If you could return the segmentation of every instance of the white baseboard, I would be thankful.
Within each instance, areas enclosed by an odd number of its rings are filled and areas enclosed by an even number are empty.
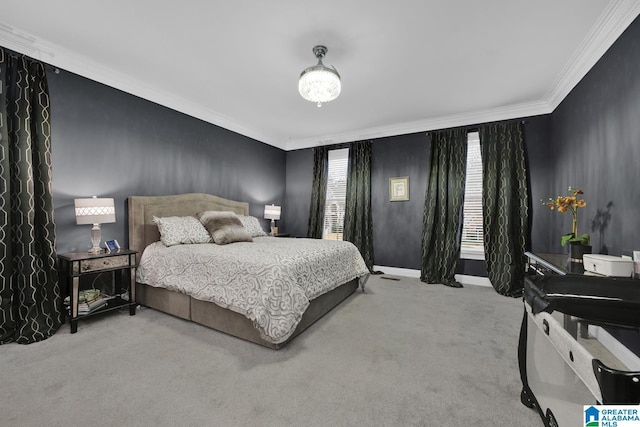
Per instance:
[[[490,280],[486,277],[466,275],[456,274],[455,277],[456,280],[464,285],[474,285],[481,286],[492,287]]]
[[[420,270],[402,268],[383,266],[374,265],[373,271],[381,271],[387,274],[404,277],[416,278],[420,278],[421,272]],[[474,285],[491,287],[491,284],[488,278],[484,277],[465,275],[456,274],[455,279],[464,285]]]
[[[386,274],[404,277],[419,278],[421,273],[420,270],[409,269],[393,267],[384,266],[380,266],[374,265],[373,270],[376,271],[381,271]]]
[[[597,326],[589,325],[589,333],[592,335],[619,360],[631,371],[640,371],[640,358],[623,344],[601,327]]]

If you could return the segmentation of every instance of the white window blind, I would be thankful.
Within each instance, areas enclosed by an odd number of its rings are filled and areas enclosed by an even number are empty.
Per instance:
[[[463,229],[462,233],[461,252],[461,257],[466,258],[478,258],[483,259],[484,251],[483,240],[482,185],[482,166],[479,132],[469,132],[468,137],[467,158],[466,181],[465,187]]]
[[[328,171],[324,220],[323,239],[336,240],[343,240],[343,234],[346,194],[347,174],[349,155],[349,148],[330,150],[328,154]]]

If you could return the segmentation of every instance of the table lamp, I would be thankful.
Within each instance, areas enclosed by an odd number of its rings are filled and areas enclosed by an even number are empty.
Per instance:
[[[78,225],[92,224],[91,234],[92,248],[87,252],[95,254],[102,252],[100,245],[101,239],[101,233],[100,224],[105,223],[113,223],[116,221],[115,217],[114,198],[98,198],[94,196],[90,198],[74,199],[76,221]]]
[[[275,221],[280,219],[281,211],[281,206],[277,206],[272,204],[273,205],[265,205],[264,214],[264,218],[271,220],[270,226],[271,230],[271,235],[277,235],[277,229],[275,225]]]

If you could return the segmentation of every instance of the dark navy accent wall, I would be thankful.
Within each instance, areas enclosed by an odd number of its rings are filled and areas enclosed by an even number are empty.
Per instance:
[[[640,29],[640,18],[637,18],[555,110],[552,115],[553,152],[548,161],[553,162],[554,192],[562,192],[570,184],[584,189],[587,206],[579,212],[579,233],[588,232],[592,235],[593,252],[617,255],[631,255],[633,250],[640,250]],[[553,248],[559,250],[558,237],[571,231],[570,216],[555,214],[548,222],[550,231],[554,237]]]
[[[117,239],[123,247],[127,244],[126,198],[132,195],[164,195],[193,192],[203,192],[250,203],[250,213],[262,220],[264,229],[268,230],[268,221],[262,219],[264,203],[282,204],[285,196],[285,152],[279,149],[79,76],[62,71],[58,74],[48,72],[52,111],[52,154],[53,186],[58,252],[83,251],[90,247],[90,226],[75,225],[73,198],[96,196],[115,198],[117,223],[102,225],[102,240]]]

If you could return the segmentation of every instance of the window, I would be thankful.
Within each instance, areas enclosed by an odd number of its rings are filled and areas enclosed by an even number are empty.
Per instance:
[[[343,240],[343,231],[345,210],[346,194],[347,174],[349,154],[349,148],[344,149],[330,150],[328,154],[328,170],[323,235],[323,239],[334,240]]]
[[[484,252],[482,198],[482,167],[479,132],[469,132],[468,137],[466,174],[466,179],[463,211],[463,226],[461,248],[461,258],[480,259],[484,259]]]

